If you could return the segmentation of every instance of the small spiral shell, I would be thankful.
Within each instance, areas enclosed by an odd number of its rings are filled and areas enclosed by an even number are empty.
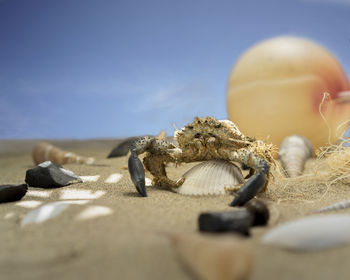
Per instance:
[[[302,175],[304,169],[305,163],[308,158],[312,157],[313,153],[313,145],[306,137],[298,135],[292,135],[285,138],[282,142],[279,149],[279,158],[286,173],[290,177],[296,177]]]
[[[320,208],[314,211],[314,213],[322,213],[327,212],[340,210],[350,208],[350,200],[346,200],[344,201],[338,202],[327,206],[322,208]]]
[[[33,162],[37,165],[43,162],[48,161],[61,165],[69,163],[92,164],[95,159],[91,157],[85,157],[79,156],[71,152],[64,151],[57,147],[45,142],[38,142],[34,147],[32,151],[32,156]]]

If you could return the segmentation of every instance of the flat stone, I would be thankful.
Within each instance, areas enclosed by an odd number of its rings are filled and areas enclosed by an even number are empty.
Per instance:
[[[26,194],[27,190],[28,189],[27,184],[22,184],[18,185],[1,185],[0,188],[0,203],[11,202],[20,200]]]
[[[248,236],[250,235],[250,228],[254,221],[254,215],[246,209],[244,208],[236,211],[224,212],[216,212],[204,213],[200,214],[198,221],[199,229],[202,232],[234,232],[242,234]]]
[[[53,163],[50,161],[46,161],[31,169],[27,170],[26,175],[25,181],[28,185],[32,187],[45,188],[56,188],[66,186],[75,183],[82,182],[81,178],[76,175],[71,171],[65,169],[58,165]]]

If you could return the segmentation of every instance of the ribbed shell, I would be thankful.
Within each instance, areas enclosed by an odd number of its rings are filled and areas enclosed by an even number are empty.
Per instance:
[[[282,142],[279,149],[279,158],[285,171],[289,177],[296,177],[302,175],[304,168],[305,163],[308,158],[312,157],[313,153],[313,145],[306,137],[298,135],[292,135],[285,138]]]
[[[185,182],[178,188],[173,190],[181,194],[188,195],[211,195],[224,194],[226,193],[225,188],[233,187],[241,184],[244,182],[244,178],[240,169],[234,164],[230,162],[222,160],[212,160],[203,162],[193,167],[184,174],[183,173],[182,178],[185,178]]]

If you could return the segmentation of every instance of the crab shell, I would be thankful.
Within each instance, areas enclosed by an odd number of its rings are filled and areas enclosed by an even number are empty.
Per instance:
[[[337,130],[338,125],[350,119],[349,82],[339,62],[325,49],[319,45],[309,40],[293,37],[278,37],[261,42],[249,49],[239,58],[230,75],[227,93],[227,108],[229,119],[235,122],[244,134],[264,138],[269,137],[269,141],[276,145],[280,144],[284,137],[294,134],[303,135],[309,139],[316,148],[328,144],[329,135],[332,142],[336,141],[343,133],[346,127]],[[329,93],[330,98],[323,101],[321,110],[326,120],[322,116],[319,109],[325,92]]]

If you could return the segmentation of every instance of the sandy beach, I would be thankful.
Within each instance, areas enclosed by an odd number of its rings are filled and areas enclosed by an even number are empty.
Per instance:
[[[96,165],[67,164],[63,166],[80,176],[100,176],[96,181],[89,181],[55,189],[43,189],[31,188],[22,201],[0,204],[1,236],[0,251],[0,279],[51,279],[194,279],[179,261],[168,239],[162,232],[187,233],[197,233],[197,219],[200,212],[230,210],[228,204],[232,199],[231,195],[197,197],[180,195],[171,191],[148,186],[148,198],[143,198],[138,195],[129,177],[126,157],[107,159],[108,152],[121,140],[91,140],[87,141],[50,141],[63,148],[81,155],[96,157]],[[297,253],[260,244],[260,239],[265,232],[280,223],[308,215],[312,210],[350,197],[349,185],[340,182],[332,187],[320,200],[325,188],[320,184],[319,192],[313,200],[275,199],[268,193],[262,196],[271,210],[271,219],[268,227],[253,227],[250,239],[255,257],[252,279],[348,279],[349,246],[317,252]],[[34,166],[30,153],[35,140],[0,140],[0,184],[24,184],[26,170]],[[83,205],[72,205],[56,217],[42,223],[21,226],[22,218],[34,208],[50,202],[67,200],[67,190],[80,194],[85,193],[100,194]],[[110,209],[110,213],[103,216],[81,219],[81,212],[92,206],[99,206]],[[178,177],[193,164],[176,167],[172,166],[168,168],[169,176],[173,178]],[[115,172],[124,175],[117,183],[106,183],[106,179]],[[271,193],[275,189],[284,187],[279,180],[271,183]],[[349,213],[350,210],[342,210],[341,213]],[[316,180],[314,186],[310,191],[315,191]]]

